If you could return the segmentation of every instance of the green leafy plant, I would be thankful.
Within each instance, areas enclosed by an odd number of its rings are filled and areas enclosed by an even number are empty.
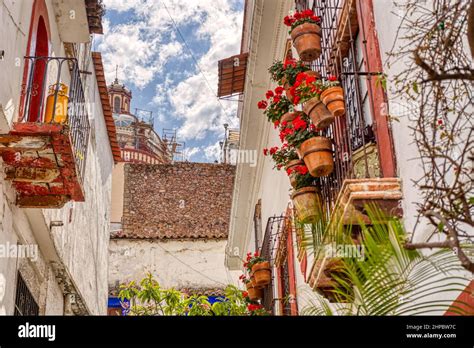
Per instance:
[[[289,99],[286,96],[282,95],[284,89],[278,86],[275,91],[269,90],[266,94],[266,100],[261,100],[258,104],[258,108],[264,110],[264,114],[268,119],[271,122],[278,126],[279,121],[284,114],[293,110],[293,106]]]
[[[234,316],[263,315],[263,313],[251,311],[247,308],[251,302],[246,291],[243,291],[232,285],[229,285],[225,288],[223,297],[219,297],[217,301],[211,305],[207,296],[201,295],[188,295],[174,289],[163,289],[149,272],[138,284],[133,281],[127,284],[121,284],[118,296],[122,302],[129,301],[130,305],[127,315],[138,316]]]
[[[425,256],[417,250],[407,250],[404,246],[406,242],[406,234],[401,222],[395,218],[389,218],[374,206],[366,206],[367,214],[373,225],[360,224],[362,232],[359,238],[362,242],[365,256],[362,260],[357,258],[345,258],[340,261],[342,265],[339,275],[335,277],[336,286],[332,291],[341,303],[329,305],[326,299],[318,295],[316,300],[303,310],[303,314],[324,315],[399,315],[440,314],[449,310],[462,315],[469,306],[464,302],[439,299],[439,295],[445,293],[447,298],[451,298],[453,293],[464,290],[469,280],[459,275],[462,270],[457,258],[452,252],[442,250]],[[355,243],[349,233],[342,226],[326,225],[322,244],[327,243],[341,237],[344,243]],[[320,249],[314,249],[316,258],[322,257]],[[314,243],[308,243],[309,249]]]

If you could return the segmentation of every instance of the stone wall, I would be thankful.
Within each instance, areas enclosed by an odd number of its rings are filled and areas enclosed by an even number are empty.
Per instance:
[[[151,165],[133,164],[125,164],[124,206],[122,222],[124,231],[113,237],[132,238],[182,239],[217,238],[227,238],[235,169],[233,165],[201,163],[185,163]]]

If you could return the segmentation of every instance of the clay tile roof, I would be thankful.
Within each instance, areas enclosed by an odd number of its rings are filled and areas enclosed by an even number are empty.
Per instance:
[[[157,239],[226,239],[228,234],[233,187],[235,171],[235,166],[222,164],[177,162],[173,164],[159,164],[155,165],[126,163],[124,170],[124,201],[122,223],[122,231],[113,234],[112,238]]]
[[[102,108],[105,120],[110,145],[112,150],[113,156],[115,163],[122,161],[120,148],[118,144],[116,132],[115,123],[112,114],[112,110],[110,105],[109,98],[103,65],[102,60],[101,53],[97,52],[92,52],[92,56],[94,65],[99,92],[101,100]]]

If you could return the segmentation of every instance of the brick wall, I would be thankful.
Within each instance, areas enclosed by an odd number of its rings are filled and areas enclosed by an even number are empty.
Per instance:
[[[230,165],[202,163],[177,163],[173,164],[146,165],[140,164],[126,164],[124,173],[125,183],[124,191],[123,230],[114,238],[152,238],[163,239],[226,238],[228,233],[235,167]]]

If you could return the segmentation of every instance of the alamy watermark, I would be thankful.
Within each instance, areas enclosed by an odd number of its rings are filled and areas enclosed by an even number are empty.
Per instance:
[[[229,162],[233,164],[249,164],[250,167],[255,167],[257,164],[257,151],[255,150],[241,150],[233,149],[229,151]]]
[[[36,262],[38,258],[38,245],[34,244],[26,245],[19,244],[15,244],[8,242],[0,245],[0,258],[28,258],[33,261]]]
[[[320,249],[324,254],[325,257],[330,258],[353,258],[362,261],[365,259],[365,249],[363,245],[347,244],[338,244],[334,242],[333,243],[327,244],[320,247]]]

